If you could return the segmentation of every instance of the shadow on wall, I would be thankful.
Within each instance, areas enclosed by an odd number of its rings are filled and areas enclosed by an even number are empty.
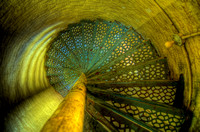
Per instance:
[[[1,28],[1,56],[0,63],[1,68],[0,75],[1,79],[0,84],[0,91],[1,95],[0,98],[1,120],[1,130],[12,131],[22,131],[22,130],[26,131],[32,125],[35,127],[31,128],[35,131],[39,130],[41,127],[51,115],[53,111],[57,108],[57,105],[61,102],[63,98],[51,88],[51,90],[46,89],[51,87],[47,79],[46,74],[44,63],[45,63],[45,54],[49,44],[54,37],[57,32],[59,32],[58,26],[60,23],[48,27],[42,30],[38,33],[32,33],[37,35],[32,36],[26,35],[20,37],[16,39],[15,38],[10,31],[5,31],[4,28]],[[8,126],[5,128],[3,127]]]

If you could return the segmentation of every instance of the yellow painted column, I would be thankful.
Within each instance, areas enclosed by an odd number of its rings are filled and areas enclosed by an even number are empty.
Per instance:
[[[81,132],[83,131],[84,113],[85,103],[86,89],[85,85],[86,83],[86,79],[84,74],[82,74],[79,79],[75,84],[71,90],[60,105],[59,106],[52,116],[46,123],[41,131],[44,132]]]

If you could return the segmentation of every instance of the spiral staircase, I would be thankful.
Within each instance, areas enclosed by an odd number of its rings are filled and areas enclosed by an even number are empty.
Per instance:
[[[145,39],[131,27],[125,26],[118,22],[113,22],[101,20],[90,21],[88,20],[84,20],[79,23],[69,25],[67,29],[59,34],[51,44],[47,53],[46,64],[48,78],[51,85],[64,97],[65,97],[82,74],[86,75],[87,81],[86,86],[87,90],[85,114],[84,127],[84,131],[123,131],[127,132],[138,131],[179,131],[183,125],[185,118],[185,113],[182,107],[182,92],[184,88],[183,78],[181,75],[179,81],[174,81],[169,78],[169,71],[166,58],[160,57],[155,48],[150,41]]]

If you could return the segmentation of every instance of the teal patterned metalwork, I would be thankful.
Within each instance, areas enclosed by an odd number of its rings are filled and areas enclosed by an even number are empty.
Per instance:
[[[149,101],[142,99],[127,96],[118,94],[115,94],[111,92],[101,91],[96,91],[89,87],[89,91],[97,98],[103,98],[103,101],[98,102],[104,105],[108,105],[108,104],[116,108],[120,111],[122,111],[128,114],[133,117],[133,118],[143,122],[153,127],[162,131],[169,131],[167,130],[174,131],[178,131],[183,123],[185,118],[183,110],[177,109],[177,108],[162,104],[151,101]]]
[[[101,132],[105,132],[108,130],[104,127],[106,126],[101,125],[101,123],[92,116],[91,115],[91,114],[86,111],[85,110],[84,120],[85,126],[84,124],[83,132],[95,132],[96,131]],[[115,131],[111,131],[114,132],[119,132],[117,130]]]
[[[106,103],[102,100],[98,99],[93,96],[89,94],[87,94],[88,101],[89,100],[95,101],[94,102],[93,106],[99,111],[101,111],[102,114],[110,123],[112,125],[120,131],[156,131],[158,130],[150,126],[149,125],[142,122],[137,119],[132,118],[131,116],[122,111],[120,111],[117,109],[113,107],[107,103]]]
[[[85,123],[92,123],[90,124],[86,124],[85,130],[104,131],[118,131],[122,132],[147,131],[178,131],[184,122],[185,117],[181,102],[183,99],[182,92],[184,88],[183,79],[180,81],[174,81],[169,79],[169,71],[167,62],[167,58],[160,57],[150,40],[146,40],[137,32],[132,28],[115,21],[113,22],[99,19],[93,21],[87,20],[83,20],[78,23],[69,25],[67,29],[60,32],[51,44],[46,54],[46,63],[45,63],[47,75],[50,83],[58,93],[65,97],[83,72],[87,78],[87,85],[86,114]]]
[[[175,100],[176,90],[177,90],[179,86],[179,82],[178,81],[162,80],[154,80],[148,81],[150,80],[146,80],[144,81],[123,82],[102,82],[90,83],[89,82],[88,87],[93,87],[92,89],[96,91],[101,90],[107,91],[111,91],[114,93],[116,93],[133,97],[145,99],[151,101],[153,101],[163,103],[169,105],[173,105]]]
[[[168,79],[168,69],[167,62],[166,58],[160,58],[158,59],[152,60],[147,62],[138,64],[136,65],[132,65],[124,66],[119,64],[118,67],[115,67],[111,70],[107,72],[106,71],[102,72],[103,73],[98,72],[98,75],[93,76],[88,79],[88,82],[97,81],[112,81],[125,82],[137,80],[159,80],[159,79],[163,80]]]
[[[89,77],[93,75],[94,76],[98,73],[104,72],[115,71],[113,70],[120,68],[118,69],[123,68],[130,65],[133,65],[150,60],[158,58],[158,56],[156,52],[152,46],[151,47],[150,41],[145,42],[141,44],[138,44],[134,41],[129,41],[132,39],[129,36],[130,40],[127,37],[127,41],[122,42],[120,46],[117,48],[115,50],[102,64],[103,66],[99,69],[97,69],[93,71],[87,76]]]

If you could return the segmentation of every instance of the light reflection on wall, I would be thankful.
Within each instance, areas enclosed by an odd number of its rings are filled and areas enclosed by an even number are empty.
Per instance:
[[[6,119],[6,131],[9,132],[34,132],[39,132],[42,128],[43,126],[57,108],[60,103],[62,102],[63,98],[60,94],[58,94],[52,87],[28,99],[15,108],[8,116]]]

